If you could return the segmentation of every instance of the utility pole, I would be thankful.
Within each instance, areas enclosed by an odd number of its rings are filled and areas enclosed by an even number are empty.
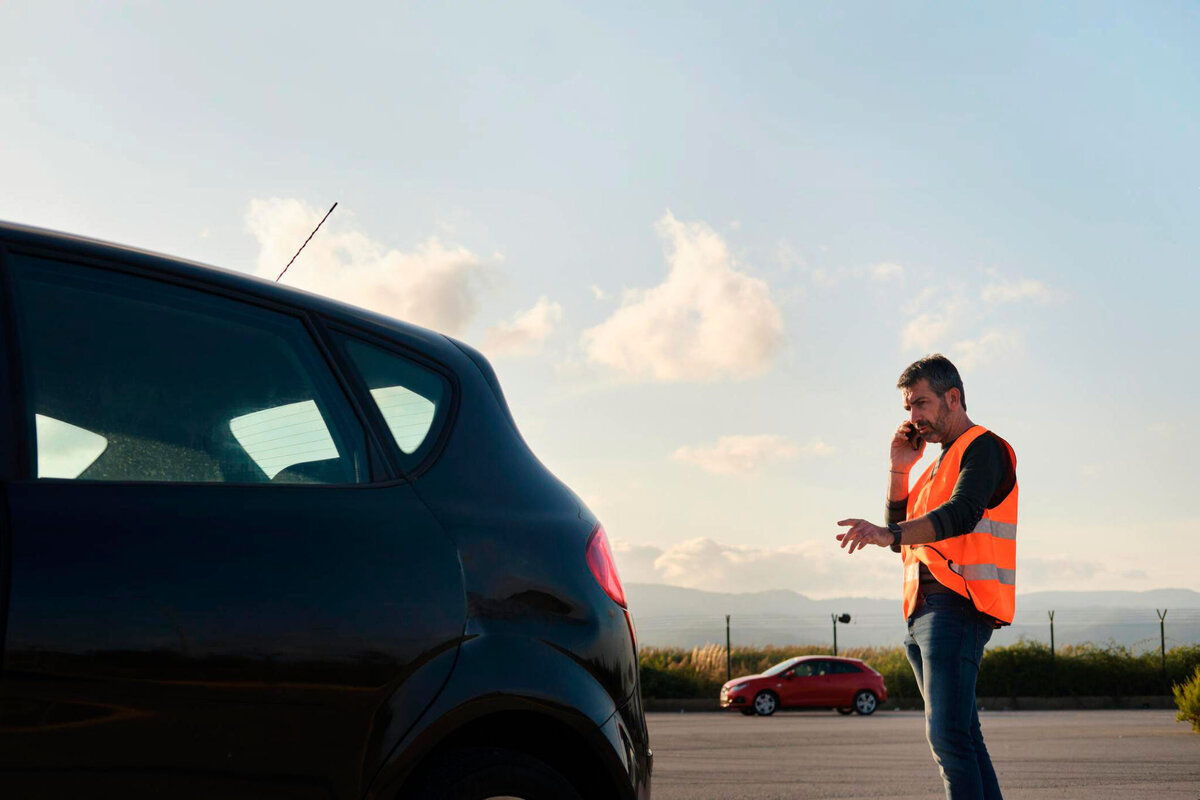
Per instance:
[[[730,615],[725,615],[727,648],[727,683],[731,678],[731,650],[730,619]]]
[[[1054,619],[1055,611],[1051,609],[1048,613],[1050,624],[1050,642],[1051,660],[1053,665],[1055,657]]]
[[[843,614],[839,615],[835,614],[831,614],[831,616],[833,627],[833,655],[837,655],[838,650],[837,645],[837,624],[840,622],[845,624],[850,622],[851,618],[850,614]]]
[[[1164,609],[1160,612],[1156,609],[1158,615],[1160,620],[1160,646],[1162,670],[1164,678],[1166,674],[1165,655],[1165,619],[1168,609]]]

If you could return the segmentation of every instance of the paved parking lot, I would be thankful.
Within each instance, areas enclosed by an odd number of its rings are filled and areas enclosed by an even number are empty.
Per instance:
[[[787,798],[892,798],[896,800],[929,800],[945,796],[924,737],[923,716],[918,712],[878,712],[870,717],[842,717],[833,712],[784,712],[769,718],[747,718],[737,714],[695,713],[653,713],[647,715],[655,757],[653,795],[658,800],[773,800]],[[1200,800],[1200,737],[1174,718],[1174,711],[1077,711],[983,712],[982,726],[1007,800]]]

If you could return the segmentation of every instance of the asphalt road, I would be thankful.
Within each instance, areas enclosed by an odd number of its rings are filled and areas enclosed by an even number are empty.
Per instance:
[[[787,798],[892,798],[896,800],[931,800],[945,796],[925,738],[922,713],[880,711],[870,717],[842,717],[831,711],[783,712],[766,719],[725,713],[652,713],[647,716],[654,753],[653,796],[656,800],[771,800]],[[1074,711],[982,712],[982,727],[1006,800],[1200,800],[1200,736],[1175,719],[1174,711]]]

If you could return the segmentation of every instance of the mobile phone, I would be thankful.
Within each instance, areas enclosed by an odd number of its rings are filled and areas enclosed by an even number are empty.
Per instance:
[[[923,442],[916,426],[909,422],[906,434],[907,439],[911,447],[915,450],[919,450]]]

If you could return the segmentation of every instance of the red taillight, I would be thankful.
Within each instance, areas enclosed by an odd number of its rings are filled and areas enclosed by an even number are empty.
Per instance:
[[[611,599],[623,607],[627,607],[625,595],[619,578],[608,541],[602,525],[598,525],[588,540],[586,551],[586,558],[590,569],[599,584]]]

